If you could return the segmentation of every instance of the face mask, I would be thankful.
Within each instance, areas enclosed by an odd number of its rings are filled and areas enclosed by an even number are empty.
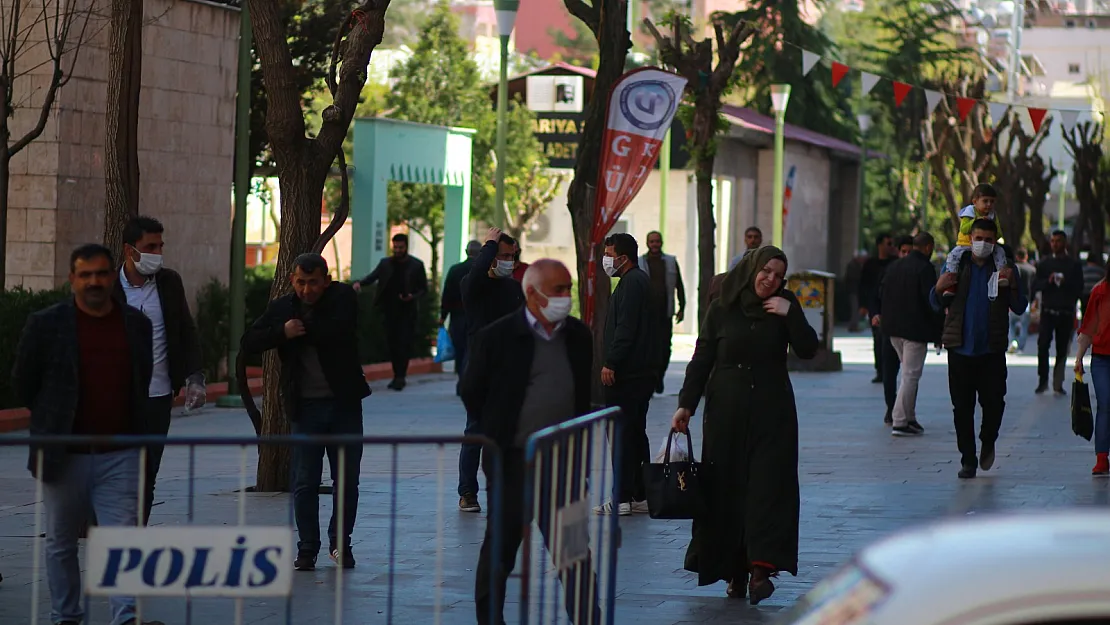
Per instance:
[[[540,310],[546,320],[552,324],[556,324],[564,320],[569,316],[572,306],[572,298],[568,296],[564,297],[548,297],[548,304],[540,307]]]
[[[985,258],[991,255],[994,249],[994,244],[983,241],[973,241],[971,245],[973,254],[979,258]]]
[[[624,262],[620,265],[615,265],[615,258],[606,256],[602,260],[603,268],[606,274],[611,277],[616,277],[619,269],[623,266]]]
[[[163,259],[163,255],[154,254],[140,253],[139,261],[135,263],[137,271],[144,276],[151,276],[158,272],[162,267]]]
[[[494,268],[494,273],[497,277],[502,278],[510,277],[513,273],[516,264],[512,261],[506,261],[498,260],[496,265]]]

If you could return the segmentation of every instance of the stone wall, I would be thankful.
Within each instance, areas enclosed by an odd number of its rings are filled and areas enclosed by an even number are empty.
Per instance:
[[[146,0],[143,40],[144,48],[139,128],[140,212],[160,219],[166,227],[166,265],[180,270],[191,292],[213,276],[227,283],[230,231],[239,12],[225,7],[181,0]],[[69,83],[61,90],[44,134],[13,160],[9,212],[6,286],[51,288],[67,280],[69,251],[75,246],[102,238],[105,194],[104,162],[108,24],[100,15],[89,24],[90,41],[79,51]],[[23,81],[28,106],[17,111],[13,123],[15,137],[33,124],[50,67],[43,67]]]

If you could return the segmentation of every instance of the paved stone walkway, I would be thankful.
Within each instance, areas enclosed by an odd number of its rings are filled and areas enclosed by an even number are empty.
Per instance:
[[[1091,446],[1070,433],[1068,399],[1034,395],[1035,358],[1011,356],[1008,404],[995,469],[973,481],[957,481],[958,461],[948,402],[945,357],[929,353],[917,412],[927,435],[916,439],[893,438],[881,421],[884,409],[880,385],[871,384],[870,337],[847,335],[836,342],[847,364],[843,373],[793,375],[801,425],[802,522],[800,576],[780,579],[776,596],[758,608],[724,598],[724,584],[701,588],[681,566],[689,532],[688,522],[651,520],[642,516],[622,518],[623,544],[619,555],[616,608],[619,622],[667,625],[686,623],[767,623],[862,546],[899,529],[942,517],[1006,510],[1051,509],[1074,506],[1110,506],[1110,481],[1090,478]],[[342,620],[351,623],[447,623],[473,623],[472,587],[485,518],[456,511],[457,450],[452,447],[399,448],[397,455],[396,491],[392,490],[390,449],[368,449],[364,459],[354,552],[359,566],[342,577]],[[35,487],[25,470],[25,449],[0,449],[0,624],[29,623],[33,582],[32,553],[35,524]],[[452,375],[423,378],[400,394],[377,385],[364,407],[367,434],[455,434],[465,418],[453,391]],[[254,449],[208,448],[194,454],[194,523],[233,525],[238,521],[240,469],[244,461],[253,479]],[[283,601],[246,601],[243,623],[336,623],[336,571],[325,558],[316,573],[298,573],[290,606]],[[189,505],[189,452],[177,448],[166,453],[152,523],[168,525],[187,523]],[[145,615],[174,624],[220,625],[237,623],[234,600],[196,600],[187,614],[184,600],[158,599],[144,602]],[[210,409],[174,421],[171,435],[250,435],[250,423],[243,412]],[[692,339],[678,336],[666,394],[654,400],[648,422],[653,449],[666,433]],[[272,525],[290,522],[288,495],[249,494],[246,503],[246,523]],[[508,616],[511,622],[518,615],[519,584],[510,583]],[[107,605],[97,600],[92,605],[93,624],[107,623]],[[47,590],[40,585],[40,623],[47,623]],[[396,508],[391,516],[391,492],[396,492]],[[395,558],[390,572],[390,535]]]

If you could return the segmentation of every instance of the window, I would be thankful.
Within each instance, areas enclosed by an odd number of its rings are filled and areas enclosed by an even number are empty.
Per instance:
[[[1081,72],[1080,64],[1076,63],[1070,63],[1068,66],[1068,73],[1073,75],[1082,73]]]

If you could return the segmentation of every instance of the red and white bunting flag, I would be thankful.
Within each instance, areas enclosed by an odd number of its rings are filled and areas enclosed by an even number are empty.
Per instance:
[[[944,96],[941,92],[925,89],[926,99],[926,114],[931,116]]]
[[[850,68],[846,65],[834,61],[832,64],[832,85],[836,88],[847,74]]]
[[[817,54],[804,49],[802,52],[802,63],[803,75],[808,75],[819,61],[821,57]]]
[[[861,79],[862,93],[865,97],[872,91],[881,78],[877,75],[866,72],[862,72]]]
[[[1027,110],[1034,129],[1035,133],[1039,133],[1041,127],[1047,111],[1046,109],[1029,107]]]
[[[1070,131],[1077,123],[1080,111],[1076,110],[1059,110],[1058,112],[1061,125],[1064,131]]]
[[[894,98],[896,107],[900,107],[905,99],[912,89],[912,85],[897,81],[893,81]]]
[[[957,105],[959,113],[959,118],[961,122],[965,121],[968,116],[975,107],[978,101],[972,98],[961,97],[957,97]]]
[[[1005,118],[1009,110],[1010,106],[1008,103],[1000,102],[988,102],[988,109],[994,126],[998,126]]]

